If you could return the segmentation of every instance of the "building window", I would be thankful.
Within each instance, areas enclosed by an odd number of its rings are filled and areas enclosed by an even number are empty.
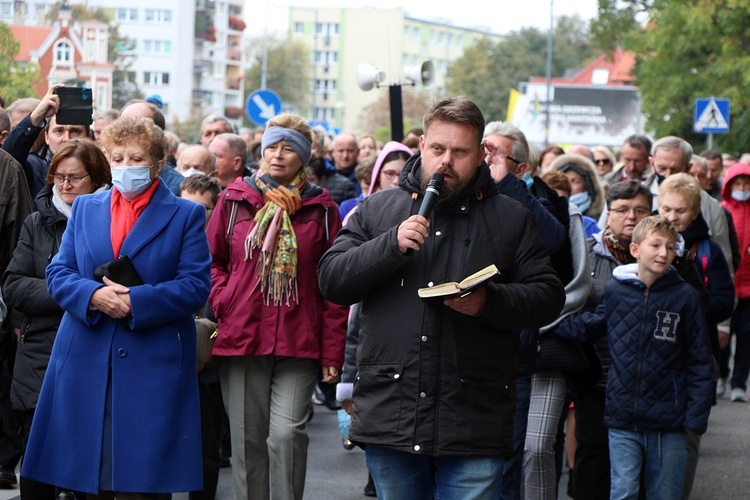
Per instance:
[[[136,82],[136,72],[134,71],[128,71],[124,72],[124,80],[129,83],[135,84]]]
[[[172,11],[168,9],[146,9],[145,14],[146,18],[146,22],[151,23],[160,24],[164,24],[171,23],[172,19]]]
[[[143,53],[149,55],[167,55],[171,54],[171,41],[153,40],[143,40]]]
[[[413,29],[413,38],[416,40],[420,39],[419,38],[419,28],[415,26]]]
[[[338,23],[316,23],[316,31],[315,29],[316,36],[337,36],[339,32],[339,27]]]
[[[137,54],[137,41],[133,39],[125,39],[117,41],[117,50],[122,54]]]
[[[334,93],[336,90],[336,80],[316,79],[315,81],[314,90],[319,93]]]
[[[138,17],[137,13],[137,9],[133,8],[117,8],[117,21],[122,22],[133,22],[137,21]]]
[[[293,29],[294,34],[303,34],[304,32],[304,23],[300,22],[294,22]]]
[[[336,64],[338,61],[338,52],[319,51],[315,51],[314,56],[314,60],[315,64]]]
[[[335,117],[335,109],[331,108],[327,108],[315,107],[315,116],[314,120],[317,121],[332,123]]]
[[[55,63],[67,63],[71,62],[72,55],[71,54],[71,45],[65,41],[60,41],[55,47],[54,56],[55,54]]]
[[[148,72],[144,72],[144,85],[157,86],[165,86],[169,85],[169,72]]]
[[[97,109],[102,110],[107,108],[107,99],[108,85],[104,83],[98,83],[97,86],[96,99],[97,105]]]
[[[9,2],[1,2],[0,5],[0,16],[5,17],[12,17],[13,15],[13,3]]]

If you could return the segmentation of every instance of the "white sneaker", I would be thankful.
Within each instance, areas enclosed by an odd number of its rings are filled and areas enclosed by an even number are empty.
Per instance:
[[[731,400],[734,402],[748,402],[748,397],[745,390],[744,390],[740,388],[733,388],[731,392]]]
[[[725,394],[726,390],[726,380],[722,378],[717,379],[716,391],[716,395],[717,397],[721,397]]]

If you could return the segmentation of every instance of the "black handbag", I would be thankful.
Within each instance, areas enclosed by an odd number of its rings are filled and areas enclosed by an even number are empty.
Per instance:
[[[536,372],[571,371],[579,371],[588,370],[591,366],[589,360],[585,354],[580,343],[562,338],[552,334],[548,333],[539,335],[536,359]]]

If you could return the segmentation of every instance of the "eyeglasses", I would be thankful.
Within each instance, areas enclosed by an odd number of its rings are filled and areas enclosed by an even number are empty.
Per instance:
[[[66,176],[58,174],[53,175],[54,183],[61,186],[67,181],[72,185],[75,186],[79,185],[86,177],[89,177],[89,174],[81,176]]]
[[[391,179],[398,177],[400,174],[400,172],[395,170],[381,170],[381,174],[385,176],[386,178]]]
[[[637,218],[645,217],[651,213],[651,210],[643,207],[627,208],[629,207],[620,207],[618,208],[609,210],[610,212],[622,217],[623,217],[632,212]]]
[[[603,165],[607,165],[611,163],[611,160],[607,158],[603,158],[605,159],[599,159],[595,160],[595,162],[598,166],[600,164]]]

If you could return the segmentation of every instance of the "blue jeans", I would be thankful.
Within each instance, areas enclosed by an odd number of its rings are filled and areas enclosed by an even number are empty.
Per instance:
[[[505,459],[498,457],[473,456],[463,457],[435,457],[393,450],[367,443],[365,450],[367,466],[373,478],[379,500],[455,499],[459,498],[484,499],[499,499],[502,489],[501,472]]]
[[[645,458],[645,486],[647,499],[680,500],[685,473],[687,455],[686,442],[686,434],[675,432],[640,432],[609,428],[609,443],[611,467],[611,485],[610,496],[612,500],[638,499],[641,469]]]

